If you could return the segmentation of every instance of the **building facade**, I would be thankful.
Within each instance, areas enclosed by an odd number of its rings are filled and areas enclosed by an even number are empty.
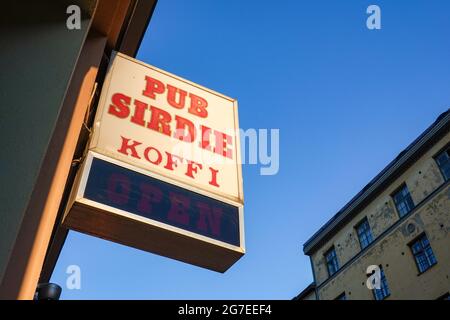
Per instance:
[[[348,299],[378,300],[391,299],[447,299],[450,291],[450,140],[450,110],[441,115],[431,126],[403,151],[342,209],[312,236],[304,245],[304,253],[310,257],[315,285],[315,298],[319,300]]]

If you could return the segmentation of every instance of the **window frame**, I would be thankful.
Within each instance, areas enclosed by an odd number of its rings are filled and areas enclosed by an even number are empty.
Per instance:
[[[371,227],[368,219],[366,215],[364,218],[357,223],[354,227],[355,231],[359,241],[361,251],[368,247],[372,243],[373,243],[375,239],[373,235]],[[367,228],[366,232],[362,235],[365,235],[367,239],[367,231],[369,232],[370,236],[370,241],[363,247],[359,231],[359,227],[366,223],[368,228]]]
[[[408,244],[409,247],[418,272],[418,276],[428,271],[429,270],[438,263],[438,261],[431,245],[431,243],[426,233],[424,231],[420,234],[411,241]],[[429,266],[425,269],[421,271],[420,264],[416,258],[417,254],[418,253],[414,253],[414,251],[413,246],[420,241],[421,248],[422,247],[420,252],[424,255],[427,261],[428,265]],[[434,263],[431,263],[431,262],[427,253],[427,248],[430,248],[431,250],[432,255],[434,259]],[[428,244],[426,247],[424,247],[422,241],[426,237]]]
[[[328,275],[329,278],[336,274],[339,270],[340,268],[336,250],[334,245],[329,248],[329,249],[325,251],[324,256],[327,269]],[[333,255],[335,263],[333,263],[333,266],[335,269],[333,273],[330,272],[329,263],[331,260],[329,262],[328,257],[330,253],[333,252],[335,253]]]
[[[450,162],[450,143],[448,143],[436,153],[433,157],[434,160],[438,168],[445,183],[449,181],[450,181],[450,175],[447,179],[445,175],[445,174],[443,170],[439,164],[437,158],[446,151],[449,157],[449,164]]]
[[[406,182],[403,182],[401,185],[392,192],[390,196],[393,202],[396,209],[398,215],[400,219],[401,219],[409,214],[416,208],[416,204],[415,204],[410,191]],[[402,215],[398,207],[398,205],[396,201],[396,195],[404,189],[405,188],[406,188],[408,192],[409,198],[411,199],[412,207],[413,208],[410,208],[408,212],[407,212]]]

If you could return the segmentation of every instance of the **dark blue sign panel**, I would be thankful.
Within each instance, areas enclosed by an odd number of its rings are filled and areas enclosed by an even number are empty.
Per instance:
[[[236,246],[240,246],[239,221],[239,213],[237,207],[222,202],[136,172],[94,157],[93,159],[84,194],[87,199],[170,225]]]

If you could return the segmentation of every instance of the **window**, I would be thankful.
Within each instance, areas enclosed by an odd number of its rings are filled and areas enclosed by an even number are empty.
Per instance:
[[[361,248],[362,249],[366,248],[373,240],[373,238],[369,224],[367,218],[363,218],[365,219],[359,223],[356,227],[356,229],[358,236]]]
[[[376,300],[383,300],[390,295],[390,293],[387,281],[383,268],[380,265],[380,289],[375,289],[373,290],[374,296]]]
[[[327,251],[325,255],[328,273],[330,277],[331,276],[337,272],[339,268],[338,262],[335,249],[333,246],[332,248]]]
[[[412,199],[406,184],[405,184],[397,190],[393,195],[393,198],[400,217],[402,217],[409,213],[414,207],[414,203]]]
[[[448,181],[450,178],[450,147],[447,147],[446,149],[435,157],[435,159],[441,171],[445,181]]]
[[[413,242],[410,246],[420,273],[422,273],[427,270],[432,266],[438,262],[435,257],[428,239],[425,234],[423,234]]]
[[[345,292],[342,293],[333,300],[347,300],[346,297]]]

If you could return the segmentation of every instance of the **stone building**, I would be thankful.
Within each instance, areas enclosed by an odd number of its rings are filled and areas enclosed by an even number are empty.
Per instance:
[[[311,237],[304,245],[304,253],[310,257],[313,270],[315,298],[321,300],[344,299],[448,299],[450,287],[450,233],[450,110],[444,113],[424,132],[403,151],[347,204]],[[369,289],[373,283],[376,275],[376,289]],[[307,294],[297,298],[311,297]]]

